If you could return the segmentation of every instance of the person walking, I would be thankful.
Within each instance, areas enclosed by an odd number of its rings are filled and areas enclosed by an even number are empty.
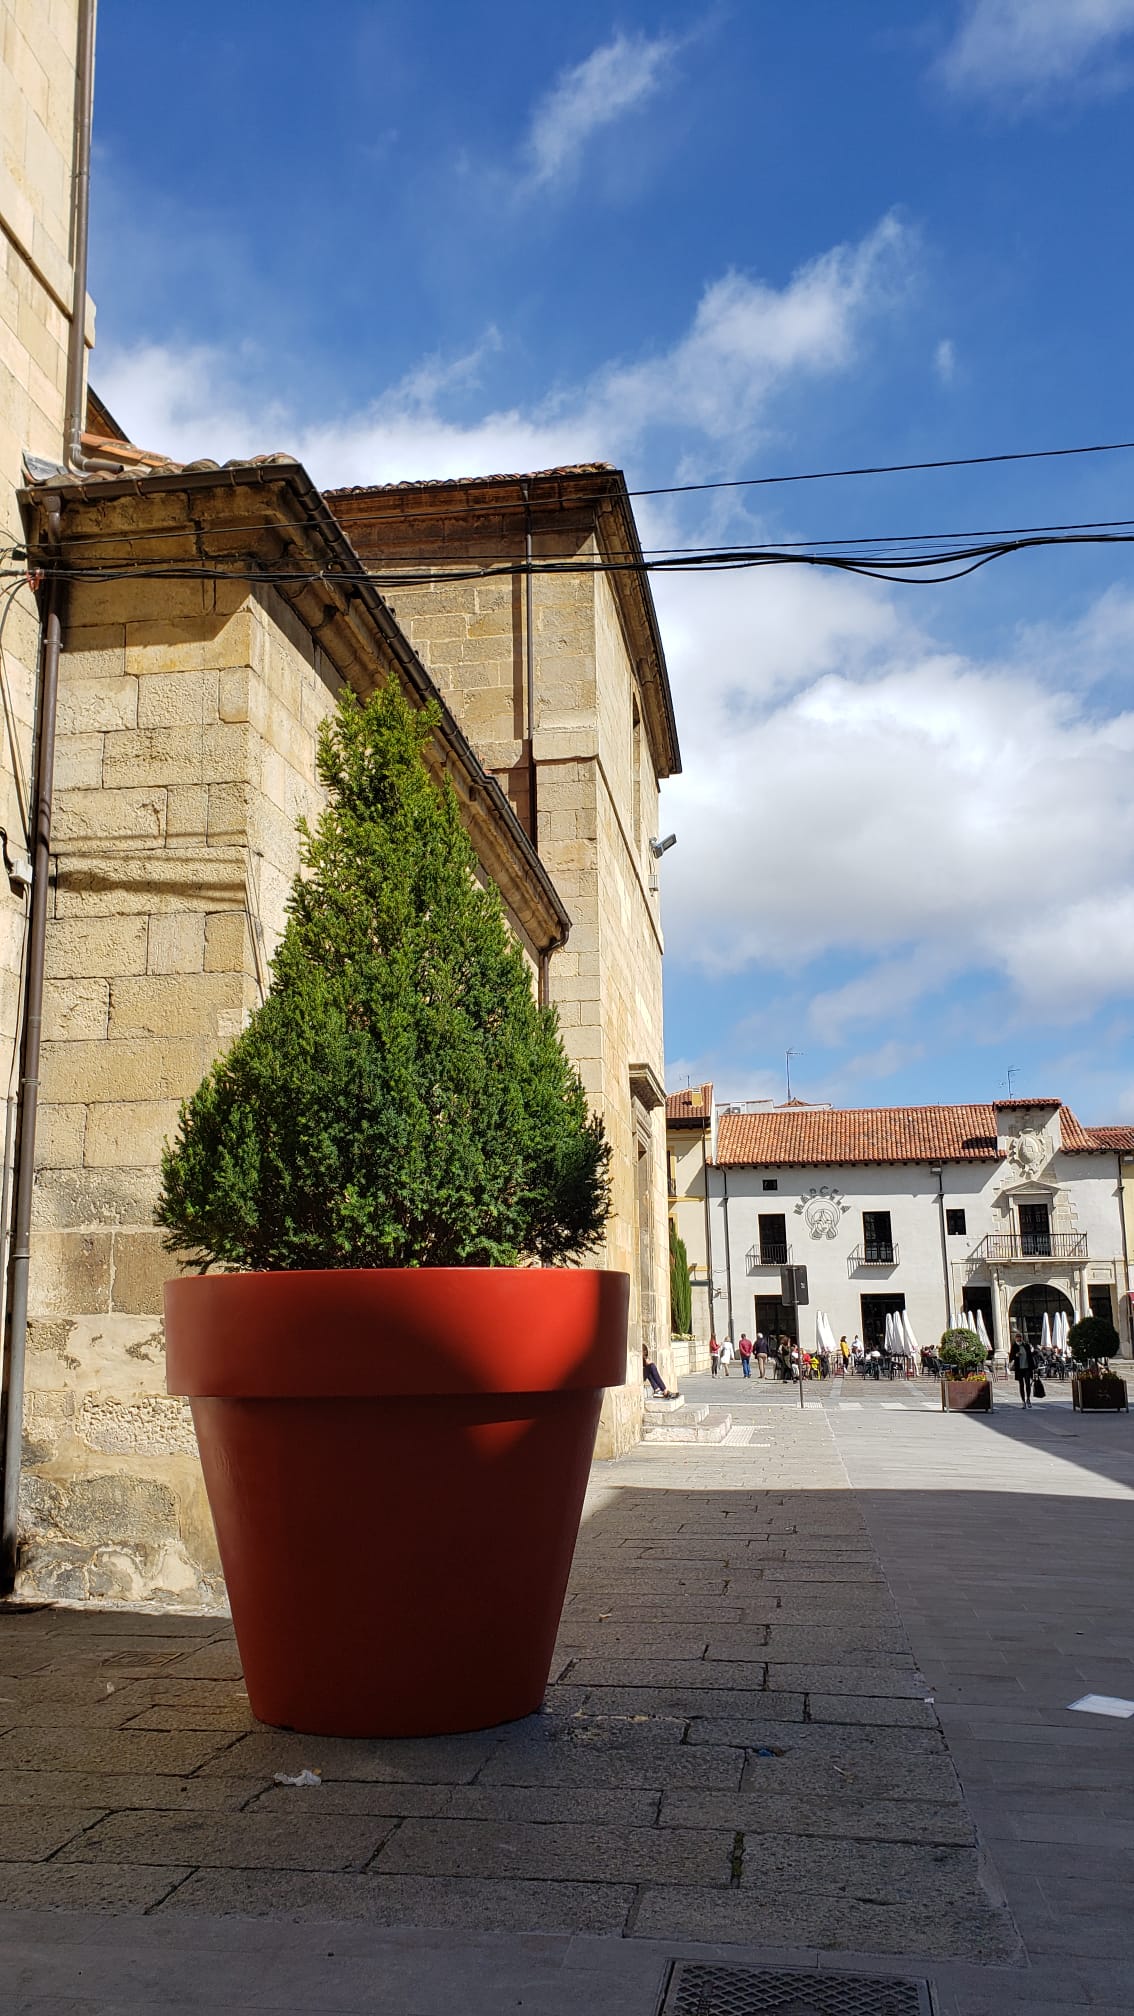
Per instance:
[[[717,1378],[719,1374],[719,1346],[715,1336],[711,1336],[709,1343],[711,1377]]]
[[[754,1347],[754,1354],[756,1359],[759,1377],[763,1380],[766,1376],[767,1363],[769,1352],[768,1340],[765,1334],[758,1332]]]
[[[730,1376],[729,1365],[734,1353],[731,1338],[727,1337],[720,1343],[720,1362],[726,1378]]]
[[[1009,1368],[1015,1373],[1023,1407],[1027,1409],[1031,1407],[1033,1384],[1037,1369],[1037,1351],[1025,1332],[1021,1332],[1013,1340],[1009,1354]]]
[[[738,1350],[741,1363],[743,1377],[748,1380],[751,1375],[751,1360],[753,1352],[753,1345],[746,1333],[742,1333],[738,1346]]]

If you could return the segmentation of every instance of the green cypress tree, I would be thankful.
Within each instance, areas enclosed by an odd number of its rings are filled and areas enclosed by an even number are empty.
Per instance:
[[[537,1007],[523,954],[509,934],[496,888],[482,886],[452,787],[434,785],[421,753],[440,715],[435,707],[414,711],[393,682],[363,704],[347,693],[319,736],[318,773],[329,799],[314,833],[301,821],[301,860],[267,998],[181,1111],[177,1140],[164,1152],[157,1220],[169,1233],[165,1244],[200,1261],[250,1269],[545,1264],[580,1256],[599,1242],[609,1209],[609,1145],[563,1048],[554,1009]]]
[[[692,1331],[692,1299],[687,1250],[684,1242],[677,1233],[675,1221],[671,1219],[669,1228],[670,1246],[670,1282],[672,1335],[679,1337],[691,1336]]]

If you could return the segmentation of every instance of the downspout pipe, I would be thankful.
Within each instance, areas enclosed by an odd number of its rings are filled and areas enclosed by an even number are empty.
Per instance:
[[[71,247],[73,278],[72,304],[67,357],[64,436],[66,466],[73,470],[81,468],[81,441],[85,417],[85,337],[88,265],[90,173],[93,107],[96,0],[80,0],[78,25]]]
[[[722,1166],[721,1170],[723,1186],[725,1259],[727,1290],[727,1302],[729,1329],[728,1334],[730,1342],[734,1339],[733,1302],[728,1204],[729,1204],[727,1175],[727,1168]]]
[[[19,1508],[31,1231],[50,863],[55,730],[62,631],[61,612],[62,582],[53,570],[46,589],[35,778],[31,894],[16,1130],[13,1220],[9,1250],[3,1381],[0,1391],[0,1596],[9,1595],[14,1587],[18,1562]],[[55,542],[60,530],[60,500],[52,499],[48,520]]]
[[[715,1335],[714,1290],[714,1280],[711,1223],[711,1205],[709,1185],[707,1146],[711,1113],[703,1119],[701,1134],[702,1138],[702,1159],[708,1305],[709,1336]]]
[[[62,582],[56,564],[50,571],[44,595],[43,636],[37,715],[32,844],[32,874],[15,1145],[14,1191],[5,1312],[3,1377],[0,1391],[0,1597],[12,1593],[17,1574],[31,1228],[51,849],[53,782],[60,655],[62,643]],[[77,39],[71,246],[73,285],[65,380],[64,459],[71,470],[81,467],[81,439],[85,414],[85,339],[88,272],[90,174],[93,105],[96,0],[79,0]],[[61,499],[47,499],[48,537],[57,557],[61,540]]]
[[[526,480],[521,484],[525,515],[525,709],[528,749],[529,837],[538,851],[537,771],[534,746],[535,720],[534,594],[532,517],[529,486]]]
[[[954,1323],[951,1283],[946,1232],[943,1178],[943,1165],[931,1165],[931,1172],[937,1176],[939,1231],[945,1300],[946,1328],[952,1328]]]

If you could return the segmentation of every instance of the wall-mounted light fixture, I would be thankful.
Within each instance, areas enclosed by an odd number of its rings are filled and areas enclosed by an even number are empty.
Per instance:
[[[671,834],[663,839],[651,838],[649,842],[650,851],[655,859],[660,859],[662,855],[676,844],[677,834]]]

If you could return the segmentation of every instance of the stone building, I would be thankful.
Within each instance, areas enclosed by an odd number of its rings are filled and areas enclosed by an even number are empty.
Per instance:
[[[6,866],[26,860],[29,851],[27,781],[31,768],[31,730],[39,618],[34,594],[22,582],[5,578],[20,538],[19,490],[24,452],[56,462],[63,456],[67,360],[74,289],[74,155],[79,0],[0,0],[0,645],[6,721],[0,756],[0,823],[6,840]],[[0,1047],[5,1087],[12,1091],[13,1052],[18,1019],[19,977],[27,907],[27,882],[0,874]],[[6,1163],[10,1166],[13,1101],[8,1098]],[[84,340],[93,343],[94,317],[88,302]]]
[[[700,1349],[689,1356],[688,1369],[699,1369],[715,1325],[708,1188],[712,1148],[713,1086],[710,1082],[668,1095],[666,1102],[666,1150],[669,1217],[686,1248],[690,1274],[693,1341]]]
[[[867,1343],[881,1339],[888,1310],[907,1311],[919,1343],[933,1345],[948,1324],[981,1314],[1001,1358],[1017,1329],[1039,1338],[1044,1313],[1102,1314],[1119,1329],[1123,1355],[1131,1351],[1130,1305],[1122,1212],[1122,1168],[1106,1130],[1086,1130],[1060,1101],[1015,1099],[992,1105],[750,1112],[717,1108],[710,1219],[714,1253],[727,1249],[734,1327],[796,1334],[797,1312],[781,1300],[781,1268],[786,1264],[807,1268],[809,1300],[797,1316],[803,1341],[812,1342],[816,1312],[825,1310],[837,1334],[859,1332]]]
[[[613,1142],[614,1202],[603,1261],[632,1276],[630,1367],[634,1376],[643,1342],[670,1378],[662,1011],[662,943],[657,855],[658,782],[680,768],[676,729],[661,639],[624,477],[613,467],[594,465],[463,481],[393,485],[329,492],[328,501],[396,612],[397,619],[491,774],[498,779],[572,915],[570,944],[545,962],[542,992],[558,1008],[564,1039]],[[641,1382],[636,1376],[607,1397],[597,1446],[603,1456],[623,1451],[641,1432]],[[495,578],[458,579],[476,565],[501,570]],[[544,571],[526,575],[502,572],[530,561]]]
[[[626,1447],[641,1428],[640,1343],[659,1349],[666,1297],[660,930],[655,856],[657,781],[679,761],[664,662],[624,479],[608,468],[337,499],[338,516],[290,456],[182,466],[132,445],[91,393],[77,453],[78,406],[65,395],[74,210],[78,0],[0,0],[0,207],[6,259],[0,309],[0,480],[12,545],[73,575],[64,602],[31,1266],[22,1512],[22,1593],[196,1603],[220,1598],[219,1571],[187,1411],[163,1392],[162,1285],[173,1266],[152,1223],[161,1147],[184,1097],[262,997],[298,854],[295,820],[321,808],[314,761],[317,728],[344,682],[361,694],[394,677],[416,704],[440,698],[442,716],[426,758],[453,785],[484,876],[496,884],[543,997],[557,1002],[567,1043],[614,1141],[614,1208],[602,1261],[632,1274],[634,1327],[626,1382],[605,1409],[600,1454]],[[38,620],[34,578],[21,580],[2,635],[9,729],[0,769],[12,885],[0,906],[0,1029],[13,1065],[26,928],[27,815]],[[585,571],[535,581],[449,582],[452,567],[475,565],[486,543],[515,557],[560,555]],[[365,565],[345,530],[384,520],[397,529],[385,558],[368,530]],[[433,540],[430,581],[406,581],[406,555]],[[399,574],[399,616],[382,593],[376,563]]]

